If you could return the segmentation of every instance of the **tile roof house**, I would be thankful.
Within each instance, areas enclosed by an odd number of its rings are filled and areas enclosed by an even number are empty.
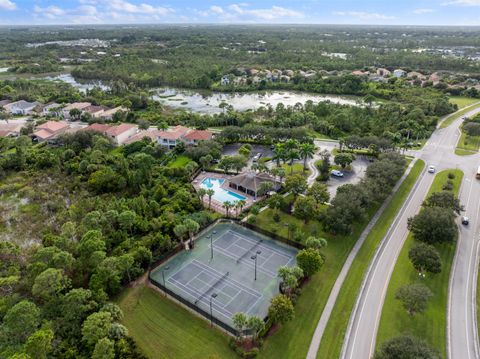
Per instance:
[[[109,109],[106,107],[102,106],[90,105],[92,106],[88,106],[82,109],[83,112],[86,112],[92,115],[92,117],[98,118],[102,116],[106,109]]]
[[[82,111],[86,108],[92,105],[91,103],[87,102],[77,102],[75,103],[69,104],[64,107],[63,110],[63,117],[67,119],[71,118],[70,117],[70,111],[74,109],[78,109],[78,110]]]
[[[68,123],[64,121],[47,121],[47,122],[36,127],[36,131],[33,133],[33,137],[37,139],[37,141],[41,142],[47,140],[51,140],[66,132],[69,127],[70,127]]]
[[[0,123],[0,137],[16,137],[20,135],[21,128],[23,127],[23,123]]]
[[[105,111],[99,116],[105,120],[110,121],[112,120],[115,113],[120,112],[118,111],[128,112],[128,109],[124,107],[120,106],[112,109],[105,109]]]
[[[61,107],[63,106],[57,103],[53,102],[52,103],[48,103],[42,107],[41,112],[42,115],[45,116],[51,115],[58,116],[61,114]]]
[[[176,127],[169,129],[165,131],[159,131],[157,134],[157,140],[158,144],[168,147],[169,149],[173,149],[179,142],[183,142],[189,145],[194,145],[201,141],[210,140],[212,137],[212,132],[204,130],[197,130],[178,125]]]
[[[126,143],[128,139],[136,134],[139,128],[136,125],[125,123],[113,126],[114,125],[100,124],[96,123],[87,127],[86,130],[91,130],[99,132],[112,139],[117,145],[121,145]]]

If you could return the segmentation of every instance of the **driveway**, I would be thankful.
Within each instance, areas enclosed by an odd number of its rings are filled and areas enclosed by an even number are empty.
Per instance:
[[[274,154],[270,147],[270,146],[261,145],[255,144],[251,144],[252,149],[250,157],[247,164],[250,168],[253,162],[252,159],[257,153],[261,153],[263,157],[268,157],[272,158]],[[222,155],[227,156],[234,156],[239,154],[239,149],[245,144],[241,143],[235,143],[233,144],[229,144],[224,146],[222,150]]]

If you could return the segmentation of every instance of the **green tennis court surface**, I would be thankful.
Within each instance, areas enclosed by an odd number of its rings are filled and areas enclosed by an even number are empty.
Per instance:
[[[292,267],[295,263],[296,249],[234,223],[221,222],[210,228],[197,239],[194,249],[190,251],[183,251],[152,271],[151,276],[152,280],[163,286],[165,279],[165,287],[200,310],[205,315],[210,313],[210,302],[212,306],[212,316],[228,326],[232,327],[231,317],[238,312],[243,312],[249,315],[256,315],[263,318],[267,315],[270,299],[279,293],[279,280],[277,276],[277,271],[280,266],[287,265]],[[256,258],[256,281],[255,276],[255,254]],[[212,253],[211,242],[213,242],[213,260]]]

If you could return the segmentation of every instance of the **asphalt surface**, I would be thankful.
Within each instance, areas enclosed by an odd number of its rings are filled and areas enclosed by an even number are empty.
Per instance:
[[[459,130],[462,120],[458,119],[447,128],[436,130],[422,150],[416,152],[416,157],[423,159],[427,166],[434,165],[438,171],[453,168],[463,169],[464,175],[460,195],[461,202],[467,208],[465,213],[472,220],[467,228],[460,225],[457,251],[452,269],[449,291],[447,341],[449,357],[455,359],[468,359],[479,358],[475,311],[476,305],[475,298],[478,255],[478,244],[480,224],[480,180],[475,180],[475,174],[480,163],[480,155],[458,156],[453,153],[459,136]],[[362,358],[369,358],[374,354],[376,337],[383,304],[390,278],[398,256],[408,234],[407,220],[418,212],[435,176],[424,171],[419,178],[393,223],[372,261],[364,280],[346,332],[341,358],[353,359]],[[466,115],[471,116],[480,110],[475,110]]]

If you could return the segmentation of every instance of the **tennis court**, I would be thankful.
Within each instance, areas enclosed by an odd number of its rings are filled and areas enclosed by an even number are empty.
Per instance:
[[[209,229],[198,238],[194,249],[190,251],[183,251],[152,271],[151,278],[160,285],[165,287],[199,310],[203,314],[209,314],[211,303],[212,316],[227,325],[232,326],[231,317],[238,312],[243,312],[249,315],[256,315],[263,318],[267,315],[270,299],[279,292],[279,281],[277,273],[279,267],[285,265],[291,266],[295,264],[296,249],[234,223],[220,222]]]

